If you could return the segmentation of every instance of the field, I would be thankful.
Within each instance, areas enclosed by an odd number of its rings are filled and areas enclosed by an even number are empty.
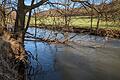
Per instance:
[[[85,28],[89,28],[91,25],[91,17],[87,16],[75,16],[73,17],[68,17],[67,21],[69,24],[69,26],[80,28],[79,27]],[[64,18],[60,17],[47,17],[41,16],[43,17],[37,17],[37,21],[36,22],[38,26],[42,24],[47,25],[60,25],[58,26],[62,25],[65,25],[65,21]],[[103,28],[116,29],[120,29],[120,25],[119,21],[114,21],[116,22],[112,21],[106,21],[102,19],[100,19],[99,28]],[[93,19],[92,26],[94,28],[98,27],[97,26],[97,23],[98,19],[94,17]],[[35,25],[35,19],[33,16],[31,19],[30,25]]]

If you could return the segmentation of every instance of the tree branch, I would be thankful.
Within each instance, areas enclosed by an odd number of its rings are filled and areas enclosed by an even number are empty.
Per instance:
[[[30,10],[29,13],[27,24],[24,30],[26,32],[29,27],[29,25],[31,17],[32,10]],[[35,0],[32,0],[31,5],[32,6]]]
[[[41,0],[41,1],[37,3],[30,6],[26,6],[27,11],[29,11],[37,7],[39,7],[39,6],[44,4],[44,3],[48,1],[49,0]]]

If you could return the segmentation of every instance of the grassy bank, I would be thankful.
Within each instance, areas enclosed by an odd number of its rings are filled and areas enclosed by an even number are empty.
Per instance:
[[[26,76],[25,71],[25,64],[26,66],[25,62],[27,59],[26,60],[27,55],[24,48],[23,48],[19,42],[12,37],[13,35],[13,34],[7,31],[2,28],[0,28],[0,80],[25,80]]]
[[[97,23],[98,19],[95,17],[93,17],[92,28],[91,27],[91,17],[89,16],[78,16],[80,17],[76,16],[72,17],[71,18],[69,26],[65,26],[64,19],[61,17],[47,17],[41,16],[43,17],[37,17],[37,22],[36,20],[37,27],[45,28],[55,30],[57,30],[62,31],[60,30],[67,32],[65,31],[69,32],[82,33],[90,34],[95,35],[102,36],[106,37],[105,36],[113,38],[120,38],[120,25],[119,21],[110,21],[110,20],[106,22],[105,20],[101,18],[99,23],[99,27],[96,31]],[[31,19],[30,25],[33,26],[35,25],[35,19],[33,16]]]
[[[14,62],[17,60],[13,57],[15,57],[14,54],[15,54],[11,48],[11,44],[1,39],[0,40],[0,80],[25,80],[24,69],[23,65],[24,66],[22,63]]]
[[[67,20],[69,21],[69,26],[71,26],[77,28],[90,28],[91,24],[91,17],[87,16],[73,16],[75,17],[71,17],[70,20],[71,21]],[[62,25],[60,26],[65,25],[65,22],[63,18],[61,17],[47,17],[43,16],[41,17],[37,17],[37,22],[36,23],[38,26],[42,24],[47,25],[60,25],[58,26]],[[107,22],[101,18],[99,25],[99,28],[103,28],[114,29],[119,29],[120,31],[120,25],[119,21],[113,22],[115,21],[107,21]],[[93,19],[92,26],[94,28],[98,27],[97,26],[97,23],[98,19],[94,17]],[[33,16],[31,19],[30,25],[35,25],[35,19]]]

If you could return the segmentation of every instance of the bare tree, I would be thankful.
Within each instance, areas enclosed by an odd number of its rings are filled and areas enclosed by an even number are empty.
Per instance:
[[[16,39],[20,41],[22,44],[24,41],[25,34],[27,30],[26,31],[27,28],[25,26],[25,19],[26,13],[37,7],[39,7],[39,6],[44,4],[47,0],[42,0],[35,4],[33,4],[29,6],[25,5],[24,2],[26,0],[18,0],[17,7],[17,8],[16,12],[17,10],[16,14],[17,13],[15,25],[15,29],[14,33],[17,35]],[[33,1],[34,0],[32,0],[32,1]]]

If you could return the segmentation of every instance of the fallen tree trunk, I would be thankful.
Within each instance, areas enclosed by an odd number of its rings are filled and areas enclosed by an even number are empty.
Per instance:
[[[57,43],[64,44],[68,41],[66,40],[62,40],[64,41],[56,39],[51,40],[53,39],[43,38],[36,37],[28,36],[24,37],[27,38],[32,38],[30,39],[25,39],[25,41],[35,41],[42,42],[53,43]]]

